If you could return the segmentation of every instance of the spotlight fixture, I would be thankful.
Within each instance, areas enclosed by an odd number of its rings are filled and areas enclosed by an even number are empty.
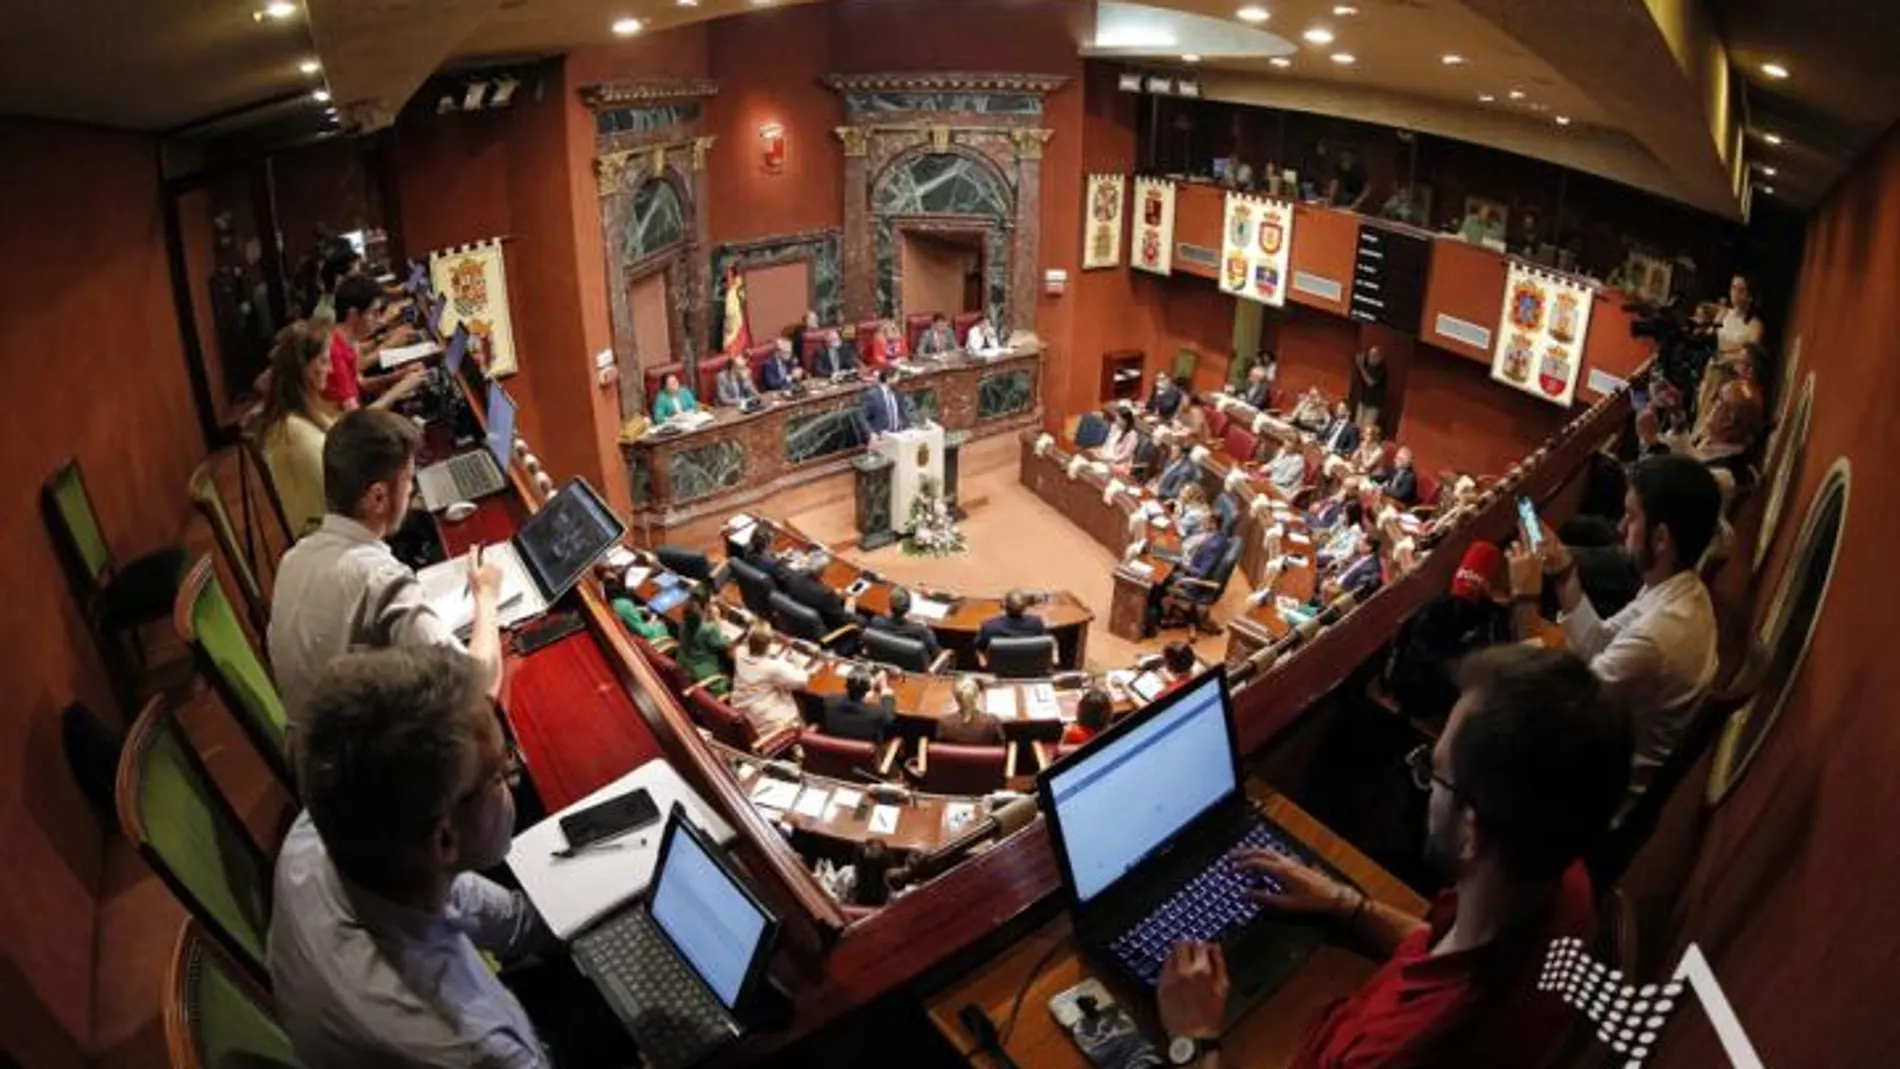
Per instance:
[[[1326,27],[1315,26],[1305,31],[1302,36],[1304,40],[1311,44],[1321,46],[1331,44],[1335,39],[1334,34]]]
[[[1778,168],[1764,165],[1759,168],[1761,174],[1767,177],[1774,177],[1778,175]]]
[[[1756,187],[1757,192],[1766,195],[1773,195],[1776,189],[1770,185],[1761,185]]]
[[[1350,17],[1358,14],[1359,10],[1357,6],[1349,4],[1337,4],[1332,9],[1333,15],[1337,17]]]
[[[1118,87],[1120,91],[1138,93],[1142,91],[1142,77],[1138,72],[1124,71],[1118,77]]]
[[[489,88],[489,84],[485,81],[472,81],[467,84],[462,104],[462,111],[477,111],[482,108],[485,96]]]
[[[1292,64],[1291,59],[1283,56],[1274,56],[1269,59],[1270,65],[1276,68],[1281,69],[1291,68]]]
[[[1485,93],[1479,93],[1478,100],[1482,103],[1490,103],[1495,102],[1496,98],[1495,94]]]
[[[1344,52],[1338,52],[1331,55],[1331,60],[1336,64],[1343,66],[1348,66],[1352,65],[1356,62],[1356,58],[1353,54]]]
[[[289,0],[272,0],[261,8],[253,12],[254,21],[262,22],[266,20],[281,21],[287,20],[295,16],[298,10],[297,5]]]
[[[1509,99],[1516,101],[1523,100],[1526,95],[1524,91],[1517,89],[1511,89],[1508,94]]]
[[[1453,53],[1449,53],[1441,56],[1441,64],[1448,66],[1455,66],[1464,64],[1467,60],[1461,55]]]
[[[320,88],[313,91],[311,95],[313,99],[319,103],[329,103],[333,97],[331,93],[328,89]]]
[[[1762,137],[1765,142],[1772,146],[1778,146],[1783,144],[1783,139],[1780,135],[1773,133],[1763,133]]]
[[[700,0],[677,0],[678,7],[693,8],[698,6]]]
[[[1181,57],[1184,63],[1197,64],[1201,62],[1202,57],[1199,54],[1189,53]]]
[[[1247,5],[1238,9],[1235,16],[1241,21],[1256,24],[1266,22],[1270,17],[1270,13],[1266,8],[1256,5]]]
[[[317,74],[321,71],[321,64],[316,58],[310,58],[304,60],[299,63],[299,72],[310,77]]]
[[[611,26],[612,31],[616,36],[626,37],[638,34],[643,28],[643,24],[640,19],[632,17],[623,17],[614,21]]]
[[[510,104],[513,96],[519,88],[520,84],[517,78],[505,75],[496,81],[487,106],[492,109],[504,108]]]
[[[1561,126],[1567,126],[1571,124],[1571,120],[1568,116],[1562,115],[1556,115],[1554,121]]]
[[[1196,79],[1184,77],[1177,80],[1176,87],[1176,92],[1180,97],[1197,99],[1201,98],[1202,94],[1200,82]]]
[[[1779,62],[1769,61],[1761,64],[1759,68],[1763,74],[1773,79],[1780,80],[1787,79],[1790,75],[1789,69]]]

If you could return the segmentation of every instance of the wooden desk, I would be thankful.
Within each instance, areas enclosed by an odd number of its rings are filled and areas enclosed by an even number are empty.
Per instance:
[[[975,1047],[956,1014],[967,1004],[980,1005],[1000,1029],[1005,1026],[1013,1002],[1039,961],[1054,953],[1046,967],[1030,981],[1005,1050],[1018,1065],[1035,1069],[1090,1069],[1090,1064],[1049,1012],[1048,1000],[1091,975],[1081,958],[1066,915],[1012,944],[1006,952],[928,998],[930,1020],[959,1052],[968,1058]],[[1286,983],[1237,1023],[1224,1038],[1223,1063],[1253,1069],[1279,1069],[1290,1060],[1310,1025],[1332,1001],[1349,995],[1375,971],[1379,963],[1350,948],[1330,942],[1319,948]],[[1262,799],[1270,817],[1343,872],[1376,900],[1421,917],[1428,903],[1290,801],[1252,783],[1249,792]],[[1159,1036],[1150,1012],[1139,1010],[1152,1040]],[[996,1063],[986,1057],[971,1064],[990,1067]]]
[[[846,844],[859,844],[874,838],[883,840],[889,848],[904,853],[931,853],[967,834],[989,819],[992,810],[986,798],[912,793],[910,802],[900,805],[896,832],[873,834],[869,828],[872,805],[868,785],[804,773],[799,779],[800,789],[817,789],[832,795],[841,790],[860,795],[861,804],[853,807],[830,807],[819,818],[788,811],[782,814],[760,809],[766,819],[814,836]],[[726,762],[748,797],[765,776],[759,757],[712,742],[707,743]]]
[[[762,408],[749,413],[725,406],[710,408],[712,423],[677,435],[653,435],[619,443],[635,501],[631,527],[648,545],[663,541],[667,530],[709,515],[727,512],[820,477],[843,474],[865,447],[856,421],[862,380],[842,384],[814,383],[801,399],[768,393]],[[933,418],[947,430],[981,437],[1034,425],[1041,416],[1042,350],[1037,347],[988,361],[962,357],[909,363],[917,372],[900,379],[895,388],[915,418]]]

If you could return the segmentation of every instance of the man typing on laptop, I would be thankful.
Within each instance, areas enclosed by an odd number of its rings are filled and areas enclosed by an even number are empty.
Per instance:
[[[1553,939],[1594,937],[1593,890],[1580,858],[1607,828],[1626,788],[1633,737],[1628,715],[1608,700],[1587,665],[1570,653],[1510,645],[1489,648],[1469,657],[1461,669],[1461,696],[1435,746],[1416,750],[1410,761],[1416,786],[1430,794],[1426,852],[1455,882],[1421,922],[1305,866],[1264,852],[1244,852],[1240,864],[1267,879],[1254,898],[1270,910],[1329,919],[1338,931],[1388,952],[1390,958],[1357,993],[1330,1008],[1310,1029],[1292,1069],[1452,1066],[1538,1066],[1565,1034],[1572,1014],[1556,994],[1538,991],[1537,978]],[[1215,1067],[1228,992],[1227,965],[1220,946],[1186,940],[1172,948],[1156,996],[1175,1064]]]

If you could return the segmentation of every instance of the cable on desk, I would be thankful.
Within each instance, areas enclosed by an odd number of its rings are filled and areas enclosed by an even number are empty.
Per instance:
[[[1036,962],[1021,983],[1012,1001],[1010,1009],[999,1035],[999,1046],[1006,1045],[1011,1035],[1029,988],[1042,971],[1047,968],[1063,944],[1063,940],[1057,938]]]

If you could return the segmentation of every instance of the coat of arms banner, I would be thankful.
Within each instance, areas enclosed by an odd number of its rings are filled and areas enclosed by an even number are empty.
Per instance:
[[[442,330],[445,338],[460,324],[485,341],[491,375],[510,376],[518,370],[512,327],[502,239],[491,240],[437,251],[430,253],[431,281],[436,292],[446,297]]]
[[[1222,291],[1274,307],[1285,306],[1294,218],[1293,205],[1287,201],[1230,193],[1226,195],[1220,287]]]
[[[1572,403],[1581,371],[1585,343],[1594,302],[1594,290],[1586,284],[1512,260],[1507,274],[1504,302],[1492,366],[1492,378],[1566,408]]]
[[[1131,257],[1133,266],[1142,270],[1163,275],[1171,274],[1174,247],[1175,183],[1162,179],[1138,177],[1135,182],[1135,218]]]
[[[1097,173],[1087,175],[1085,200],[1086,212],[1082,269],[1087,270],[1115,267],[1120,263],[1124,207],[1126,196],[1126,175]]]

